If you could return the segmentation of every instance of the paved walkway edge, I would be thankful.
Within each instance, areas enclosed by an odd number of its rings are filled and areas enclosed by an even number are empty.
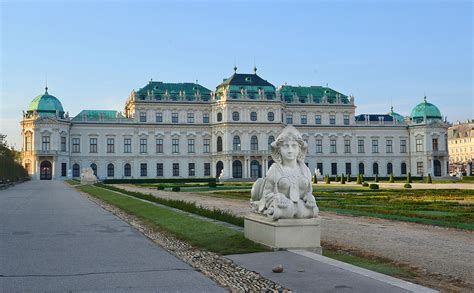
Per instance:
[[[439,291],[418,285],[414,284],[410,282],[399,279],[392,277],[379,273],[365,269],[333,259],[311,252],[304,250],[287,250],[296,254],[330,265],[337,267],[341,269],[362,275],[376,280],[382,282],[407,290],[414,292],[427,293],[434,293]]]

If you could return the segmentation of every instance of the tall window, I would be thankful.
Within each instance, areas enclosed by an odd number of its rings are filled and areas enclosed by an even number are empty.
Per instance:
[[[407,173],[407,169],[406,164],[407,163],[403,162],[401,164],[401,174],[404,175]]]
[[[163,139],[161,138],[157,138],[156,141],[156,153],[163,153]]]
[[[329,119],[331,125],[335,125],[336,123],[336,117],[335,115],[331,115],[330,114]]]
[[[107,153],[114,153],[114,138],[107,138]]]
[[[25,135],[25,151],[31,151],[32,149],[32,136],[31,132],[27,132]]]
[[[233,150],[236,151],[240,151],[241,149],[241,144],[240,137],[236,135],[236,136],[233,137]]]
[[[407,151],[407,141],[403,139],[401,140],[400,141],[400,153],[406,153]]]
[[[318,162],[317,165],[317,169],[319,169],[320,173],[320,174],[324,174],[323,169],[323,163],[322,162]]]
[[[80,151],[80,138],[72,138],[72,152],[75,153],[79,153]]]
[[[419,175],[423,175],[423,162],[417,162],[417,174]]]
[[[393,143],[391,139],[387,139],[386,142],[386,152],[389,153],[393,153]]]
[[[61,140],[61,150],[62,152],[66,152],[66,137],[63,137],[62,135]]]
[[[195,176],[195,163],[189,163],[188,166],[188,176]]]
[[[147,164],[145,163],[141,163],[140,166],[140,176],[144,177],[147,176]]]
[[[321,115],[315,115],[315,124],[321,124]]]
[[[131,142],[131,138],[124,138],[124,153],[131,153],[132,151]]]
[[[393,167],[392,163],[387,163],[387,175],[389,175],[393,173]]]
[[[219,135],[217,138],[217,152],[222,152],[223,146],[222,139]]]
[[[274,121],[275,116],[274,118],[274,112],[268,112],[267,117],[268,121]]]
[[[42,150],[45,151],[49,151],[50,149],[50,136],[42,136]]]
[[[208,113],[204,113],[203,116],[203,123],[209,123],[209,114]]]
[[[416,141],[416,152],[422,152],[423,150],[423,139],[419,138],[417,138]]]
[[[140,138],[140,153],[147,153],[147,138]]]
[[[286,123],[289,124],[293,124],[293,117],[292,113],[287,113],[286,116]]]
[[[147,118],[146,120],[147,116],[146,118],[146,112],[140,112],[139,115],[139,121],[142,122],[146,122]]]
[[[363,139],[359,139],[358,142],[358,153],[363,153],[365,152],[364,147],[365,149],[365,144]]]
[[[323,152],[322,139],[316,139],[316,153],[321,153]]]
[[[257,151],[258,149],[258,141],[257,136],[252,136],[251,139],[251,151]]]
[[[359,163],[359,174],[364,174],[365,172],[364,163],[360,162],[362,163]]]
[[[350,175],[351,173],[351,164],[352,163],[348,162],[346,163],[345,164],[345,174]]]
[[[163,113],[161,112],[156,112],[156,116],[155,116],[157,124],[158,123],[162,123],[163,121]]]
[[[433,138],[432,141],[433,152],[434,151],[438,151],[438,140],[437,138]]]
[[[337,147],[336,143],[337,143],[336,139],[331,139],[330,142],[330,153],[337,153]]]
[[[188,112],[187,115],[187,123],[194,123],[194,113],[190,112]]]
[[[194,153],[195,151],[195,139],[188,139],[188,153]]]
[[[173,168],[172,173],[173,171],[173,176],[179,176],[179,163],[173,163]]]
[[[210,176],[211,174],[211,164],[209,163],[204,163],[204,176]]]
[[[179,153],[179,139],[172,139],[172,153]]]
[[[126,177],[130,177],[131,175],[131,165],[128,163],[127,162],[124,166],[124,176]]]
[[[301,117],[301,124],[307,124],[307,115],[306,114],[302,114]]]
[[[163,167],[163,163],[157,163],[156,166],[156,175],[157,177],[161,177],[164,176]]]
[[[90,167],[93,171],[93,172],[96,177],[98,173],[97,172],[97,165],[94,163],[93,162],[90,166]]]
[[[173,112],[172,115],[172,123],[178,123],[179,121],[178,114],[177,112]]]
[[[349,125],[349,121],[350,123],[349,119],[349,115],[348,114],[344,114],[343,118],[344,120],[344,125]]]
[[[275,141],[275,137],[273,136],[269,136],[268,139],[268,150],[271,150],[271,144]]]
[[[203,153],[210,153],[210,139],[203,139]]]
[[[80,168],[79,164],[75,163],[73,166],[72,171],[72,176],[75,177],[79,177],[80,175]]]
[[[373,163],[373,173],[374,175],[378,175],[379,173],[379,168],[378,163]]]
[[[233,121],[238,121],[240,120],[240,116],[239,112],[235,111],[232,113],[232,117]]]
[[[220,122],[222,121],[222,113],[220,112],[218,113],[217,114],[217,121]]]
[[[90,138],[90,153],[97,153],[97,148],[98,150],[97,143],[97,138]]]
[[[61,163],[61,176],[67,176],[67,163]]]
[[[114,165],[111,163],[107,165],[107,176],[110,177],[114,177]]]
[[[377,139],[373,139],[372,142],[372,153],[377,153],[379,152],[378,147],[378,141]]]
[[[344,142],[344,152],[347,153],[351,153],[351,140],[349,139],[345,139]]]
[[[332,164],[331,162],[331,174],[333,175],[337,175],[337,163],[333,162]]]
[[[250,115],[250,120],[253,121],[257,121],[257,112],[251,112]]]

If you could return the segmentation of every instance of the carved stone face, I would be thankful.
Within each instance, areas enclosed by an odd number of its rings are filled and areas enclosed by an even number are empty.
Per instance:
[[[289,139],[284,141],[281,145],[280,150],[281,155],[284,161],[291,161],[295,160],[298,156],[300,151],[300,147],[297,141],[296,141],[292,139]]]

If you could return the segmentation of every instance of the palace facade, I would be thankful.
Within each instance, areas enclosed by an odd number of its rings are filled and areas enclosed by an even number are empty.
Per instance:
[[[212,91],[196,83],[168,83],[151,81],[137,91],[133,90],[126,100],[124,112],[113,110],[84,110],[74,117],[70,117],[64,110],[60,101],[46,91],[31,102],[21,121],[23,142],[23,164],[34,179],[57,179],[80,176],[82,168],[91,167],[99,178],[157,178],[221,176],[225,178],[249,179],[265,176],[272,162],[269,145],[286,125],[292,124],[301,132],[308,145],[307,164],[311,170],[330,175],[352,174],[405,176],[409,172],[415,176],[446,176],[448,168],[447,123],[443,120],[439,109],[425,99],[413,108],[410,116],[399,115],[392,110],[386,114],[357,114],[354,97],[345,95],[328,87],[283,85],[276,87],[256,74],[256,67],[253,74],[240,74],[234,69],[234,74],[225,80]]]

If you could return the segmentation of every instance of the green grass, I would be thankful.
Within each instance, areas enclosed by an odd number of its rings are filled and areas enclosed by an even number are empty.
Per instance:
[[[79,185],[80,183],[80,181],[72,179],[69,179],[64,181],[68,182],[67,183],[74,186],[75,185]]]
[[[325,256],[334,259],[360,267],[377,272],[387,275],[396,277],[407,278],[412,278],[416,276],[416,274],[409,270],[395,265],[388,261],[380,260],[375,260],[352,255],[334,250],[327,249],[323,249],[323,256]]]
[[[241,191],[237,191],[233,190],[235,191],[220,191],[216,192],[198,193],[201,195],[220,198],[237,199],[235,200],[249,201],[250,199],[250,190]]]
[[[225,227],[194,218],[132,198],[122,196],[112,191],[103,189],[96,186],[87,185],[76,188],[119,208],[130,214],[137,216],[155,229],[167,231],[173,234],[178,238],[183,240],[194,246],[202,248],[220,254],[235,254],[268,251],[268,249],[245,238],[243,234]]]

